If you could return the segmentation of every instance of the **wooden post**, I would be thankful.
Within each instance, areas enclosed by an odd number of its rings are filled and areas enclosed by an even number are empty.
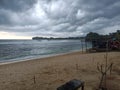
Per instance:
[[[108,63],[108,41],[107,39],[106,48],[106,56],[105,61],[106,59],[105,66],[105,71],[107,71]],[[107,79],[106,81],[107,78],[107,73],[105,73],[105,89],[107,86],[106,87]]]
[[[84,83],[81,88],[81,90],[84,90]]]
[[[76,63],[76,72],[78,69],[78,63]]]
[[[110,77],[112,72],[113,63],[111,63],[110,73]]]
[[[87,53],[87,44],[86,40],[85,41],[86,51]]]
[[[36,83],[36,79],[34,75],[33,79],[34,81],[34,85]]]
[[[83,42],[81,38],[81,42],[82,52],[83,54]]]

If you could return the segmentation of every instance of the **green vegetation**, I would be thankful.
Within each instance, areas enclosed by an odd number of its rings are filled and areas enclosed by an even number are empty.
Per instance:
[[[101,36],[97,33],[91,32],[86,35],[86,39],[87,41],[91,41],[97,39],[101,38],[99,37]]]
[[[120,40],[120,30],[117,30],[117,31],[113,33],[109,33],[109,35],[101,35],[97,33],[91,32],[87,34],[85,38],[87,42],[88,41],[99,40],[104,40],[113,39]]]

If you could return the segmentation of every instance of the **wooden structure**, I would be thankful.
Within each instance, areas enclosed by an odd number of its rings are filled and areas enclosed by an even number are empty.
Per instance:
[[[98,51],[98,52],[102,51],[106,51],[107,46],[108,47],[108,51],[115,50],[120,50],[120,40],[92,40],[92,50]]]
[[[77,89],[81,88],[81,90],[84,90],[84,82],[80,80],[78,80],[74,79],[70,81],[61,86],[56,89],[59,90],[79,90]]]

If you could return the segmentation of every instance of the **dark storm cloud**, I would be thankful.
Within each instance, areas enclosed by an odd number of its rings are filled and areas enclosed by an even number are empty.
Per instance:
[[[36,1],[34,0],[0,0],[0,7],[1,9],[5,9],[18,12],[23,11],[32,7]]]
[[[1,31],[12,32],[16,32],[22,34],[20,35],[24,34],[21,32],[25,32],[24,35],[36,36],[40,35],[41,36],[64,36],[66,35],[71,36],[75,36],[84,35],[87,33],[92,31],[95,32],[104,33],[102,34],[108,33],[112,31],[114,31],[120,28],[120,1],[118,0],[0,0],[0,29]]]

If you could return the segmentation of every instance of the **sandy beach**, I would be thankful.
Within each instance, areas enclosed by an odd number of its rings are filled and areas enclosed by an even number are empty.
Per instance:
[[[100,64],[105,63],[105,53],[86,53],[82,54],[81,52],[75,52],[73,53],[62,55],[45,58],[33,60],[19,62],[1,65],[0,66],[0,90],[56,90],[56,88],[68,81],[74,79],[83,80],[85,83],[85,90],[94,90],[98,85],[100,81],[100,76],[102,75],[98,72],[97,67],[98,62]],[[114,63],[113,66],[113,68],[111,76],[108,77],[107,84],[109,88],[109,90],[120,90],[120,52],[109,52],[108,55],[108,64],[112,62]]]

